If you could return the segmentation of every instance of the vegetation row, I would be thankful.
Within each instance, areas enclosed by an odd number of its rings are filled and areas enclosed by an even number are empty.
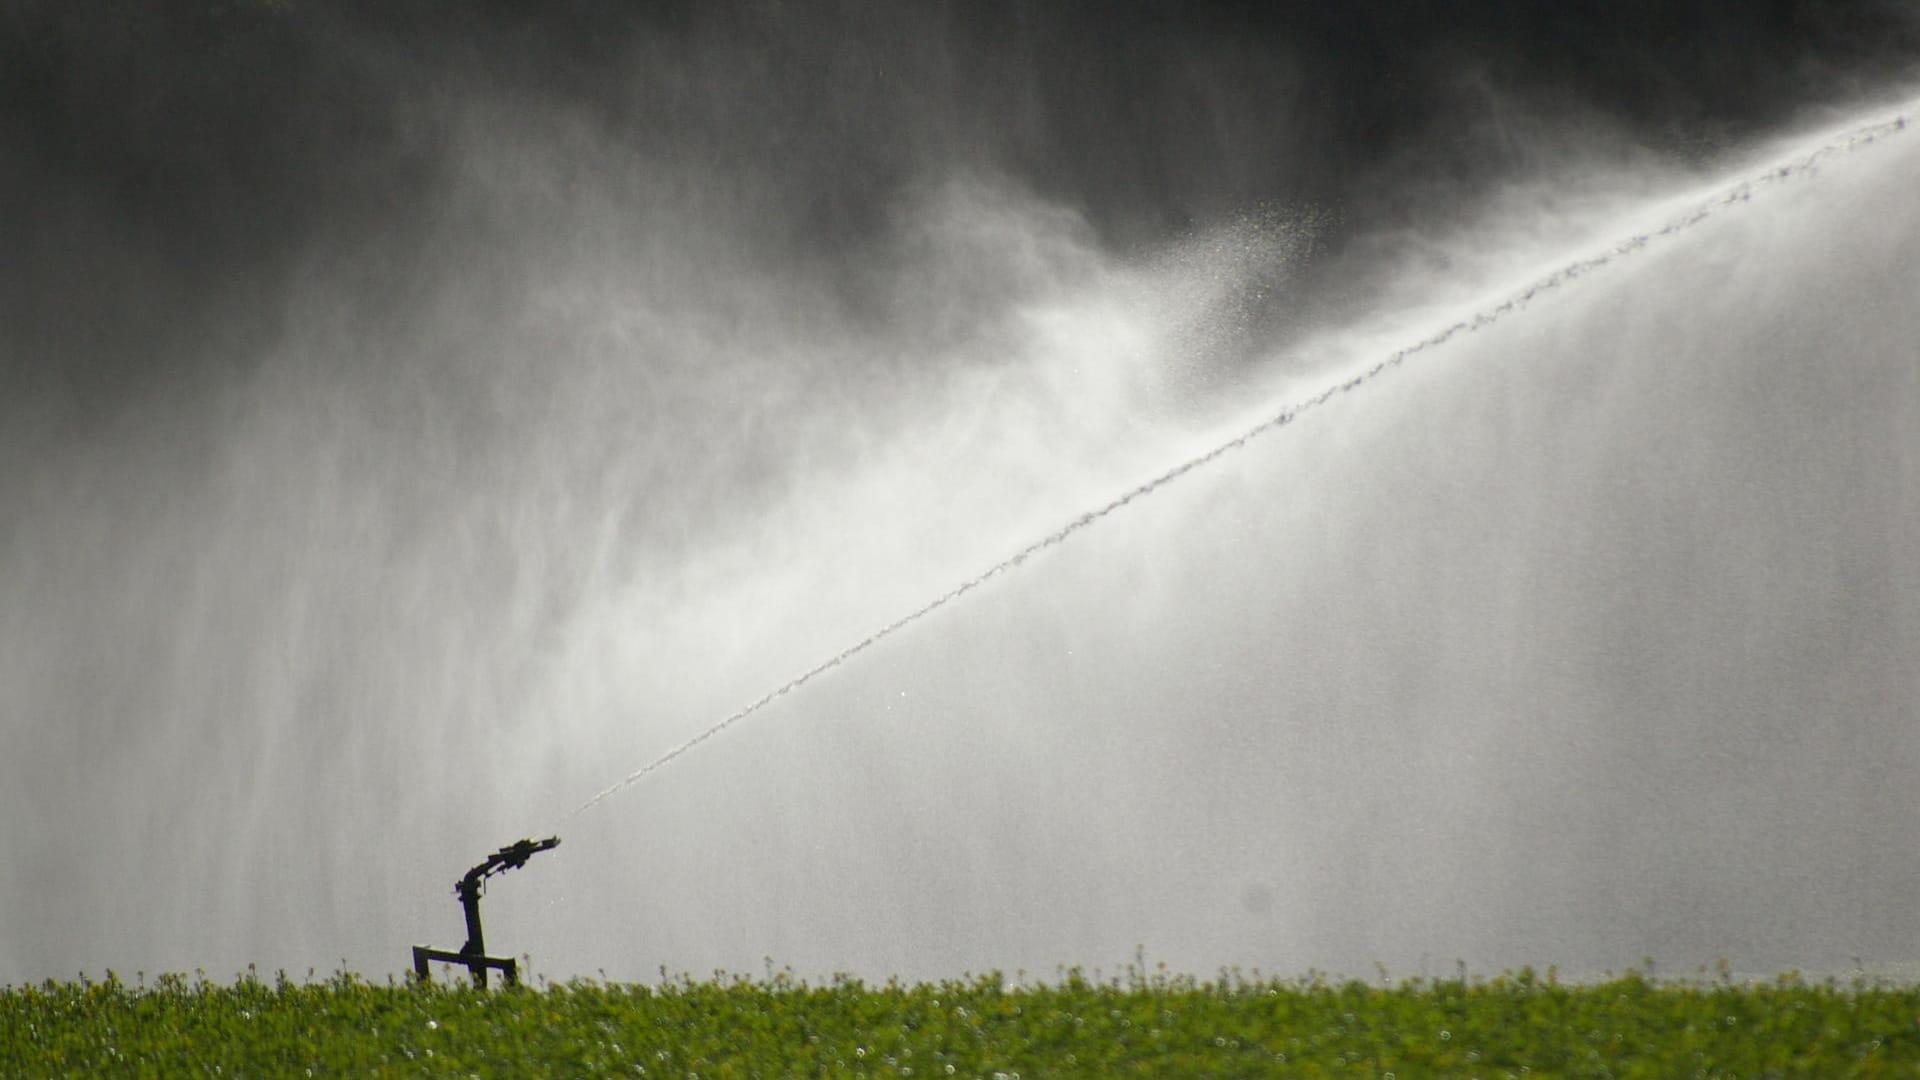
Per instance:
[[[933,984],[869,984],[847,977],[816,985],[790,977],[685,979],[650,985],[581,981],[484,991],[446,984],[373,983],[347,973],[305,982],[241,975],[231,985],[173,975],[129,984],[116,977],[0,988],[0,1075],[30,1077],[536,1076],[765,1077],[796,1075],[1011,1078],[1064,1076],[1519,1077],[1920,1077],[1920,987],[1808,982],[1789,975],[1767,983],[1658,980],[1634,973],[1600,982],[1565,984],[1527,970],[1490,979],[1415,980],[1392,986],[1317,978],[1278,980],[1225,976],[1209,982],[1132,970],[1107,982],[1069,971],[1052,984],[1010,985],[997,975]]]

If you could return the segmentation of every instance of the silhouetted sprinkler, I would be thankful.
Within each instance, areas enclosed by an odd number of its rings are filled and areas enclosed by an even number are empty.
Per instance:
[[[504,847],[467,872],[456,885],[455,892],[462,902],[468,935],[465,945],[456,952],[415,945],[412,951],[416,975],[423,982],[430,980],[429,962],[436,960],[467,966],[477,988],[486,988],[488,968],[501,969],[506,986],[517,985],[517,965],[515,959],[486,956],[479,910],[484,881],[487,877],[523,866],[533,854],[556,847],[561,842],[556,836],[537,841],[524,839]]]

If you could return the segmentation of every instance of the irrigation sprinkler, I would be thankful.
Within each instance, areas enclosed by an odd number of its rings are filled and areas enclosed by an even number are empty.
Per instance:
[[[471,869],[457,882],[454,891],[462,902],[468,935],[466,943],[456,952],[415,945],[412,949],[415,974],[422,983],[430,980],[429,963],[434,960],[465,965],[469,970],[477,988],[486,989],[488,968],[500,969],[506,986],[517,985],[517,962],[513,959],[486,956],[479,910],[479,902],[486,878],[524,865],[533,854],[556,847],[561,841],[555,836],[541,840],[523,839],[500,849]]]

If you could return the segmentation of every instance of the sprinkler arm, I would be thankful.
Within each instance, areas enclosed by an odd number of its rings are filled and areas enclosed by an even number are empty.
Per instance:
[[[478,890],[486,877],[524,866],[533,854],[557,847],[561,841],[556,835],[539,841],[523,839],[498,850],[482,863],[470,869],[456,886],[455,893],[464,899],[468,892]]]
[[[523,839],[500,849],[465,874],[456,885],[455,892],[462,902],[468,933],[467,941],[460,951],[466,955],[478,957],[485,954],[484,939],[479,914],[479,900],[484,891],[484,879],[525,865],[531,855],[556,847],[561,840],[555,836],[538,841]]]

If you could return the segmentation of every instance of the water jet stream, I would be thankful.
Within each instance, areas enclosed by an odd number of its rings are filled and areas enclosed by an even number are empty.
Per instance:
[[[1823,161],[1905,131],[1918,104],[1910,103],[1888,118],[1816,137],[1810,149],[1798,149],[1651,229],[1634,233],[1594,254],[1572,261],[1508,293],[1497,303],[1483,307],[1305,399],[1289,404],[1233,437],[1142,482],[1109,501],[1086,512],[717,721],[594,795],[566,815],[575,818],[691,751],[728,728],[895,634],[1139,499],[1283,426],[1338,396],[1359,389],[1415,356],[1502,320],[1524,309],[1532,299],[1688,230],[1725,210],[1744,204],[1765,187],[1815,175]]]

